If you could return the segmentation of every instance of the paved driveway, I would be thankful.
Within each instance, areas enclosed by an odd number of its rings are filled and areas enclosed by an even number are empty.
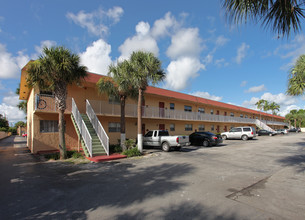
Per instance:
[[[135,159],[127,159],[97,164],[74,165],[64,162],[46,162],[28,152],[24,146],[24,139],[20,137],[15,138],[11,137],[0,141],[0,169],[1,173],[0,190],[0,219],[155,219],[305,219],[305,133],[284,136],[262,137],[250,141],[226,140],[221,146],[209,148],[191,146],[180,151],[174,151],[167,153],[156,150],[145,149],[147,156]]]

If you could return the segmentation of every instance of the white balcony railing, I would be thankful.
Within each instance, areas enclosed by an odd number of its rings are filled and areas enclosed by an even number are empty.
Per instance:
[[[80,133],[82,138],[83,138],[85,145],[89,153],[90,157],[92,157],[92,138],[82,117],[75,103],[73,97],[72,99],[72,114],[74,118]]]
[[[150,118],[173,119],[177,120],[200,121],[212,122],[233,123],[256,124],[256,119],[245,118],[217,115],[206,114],[197,112],[189,112],[178,110],[172,110],[164,108],[153,107],[149,107],[143,106],[142,109],[142,118]],[[97,115],[107,115],[120,116],[121,112],[120,111],[120,104],[109,104],[108,102],[96,100],[90,100],[91,105]],[[137,117],[137,104],[125,104],[125,117]],[[271,121],[266,121],[267,124],[274,125],[287,125],[283,122]]]

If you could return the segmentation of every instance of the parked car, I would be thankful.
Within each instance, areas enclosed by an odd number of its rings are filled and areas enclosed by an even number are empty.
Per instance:
[[[271,136],[277,135],[276,134],[276,133],[272,131],[264,130],[262,129],[258,131],[257,134],[259,136],[268,136],[266,135]]]
[[[230,130],[229,132],[225,132],[221,133],[221,135],[224,140],[227,139],[240,139],[244,140],[253,139],[255,136],[256,138],[256,133],[255,128],[251,127],[235,127],[231,129]]]
[[[205,147],[211,146],[215,146],[223,142],[221,135],[217,135],[213,133],[209,132],[195,132],[189,135],[189,140],[192,146],[193,145],[201,145]]]
[[[286,129],[277,129],[275,132],[278,134],[288,134],[288,130]]]
[[[144,135],[143,140],[143,145],[146,146],[157,147],[161,147],[163,151],[164,151],[168,152],[172,146],[178,150],[183,146],[189,145],[189,137],[187,136],[170,136],[168,131],[166,130],[151,130],[153,131],[149,131]]]
[[[299,128],[292,128],[287,131],[289,132],[296,132],[297,133],[301,131],[301,129]]]

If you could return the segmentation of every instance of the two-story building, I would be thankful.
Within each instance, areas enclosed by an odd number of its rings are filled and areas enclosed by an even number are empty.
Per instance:
[[[144,95],[142,119],[142,130],[143,134],[152,129],[166,129],[173,135],[188,135],[195,131],[210,131],[214,133],[218,133],[229,130],[230,128],[238,126],[249,126],[262,128],[275,129],[282,128],[286,125],[284,117],[273,115],[258,111],[220,102],[155,87],[148,87]],[[65,112],[66,130],[66,144],[68,149],[77,149],[81,144],[86,145],[89,150],[93,148],[93,138],[87,123],[91,123],[100,141],[107,151],[109,144],[117,144],[120,137],[120,106],[119,101],[112,97],[108,97],[106,94],[100,95],[97,89],[96,84],[102,76],[97,74],[90,73],[81,86],[76,85],[68,86],[68,91],[67,108]],[[58,150],[58,115],[52,93],[41,91],[36,88],[29,88],[26,83],[27,71],[25,66],[21,71],[20,94],[19,99],[28,101],[27,106],[27,144],[32,153],[43,151]],[[126,138],[136,139],[137,135],[137,100],[128,99],[126,103]],[[85,115],[88,120],[86,122]]]

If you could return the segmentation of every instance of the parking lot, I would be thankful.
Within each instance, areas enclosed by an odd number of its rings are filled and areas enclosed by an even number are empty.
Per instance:
[[[27,152],[24,147],[15,140],[12,147],[7,144],[1,146],[0,156],[2,177],[1,182],[1,219],[110,219],[305,219],[305,133],[294,134],[273,136],[265,136],[246,141],[238,140],[226,140],[219,146],[206,148],[195,146],[185,147],[180,151],[163,152],[157,149],[145,149],[146,156],[97,164],[85,164],[75,165],[62,162],[45,162]]]

